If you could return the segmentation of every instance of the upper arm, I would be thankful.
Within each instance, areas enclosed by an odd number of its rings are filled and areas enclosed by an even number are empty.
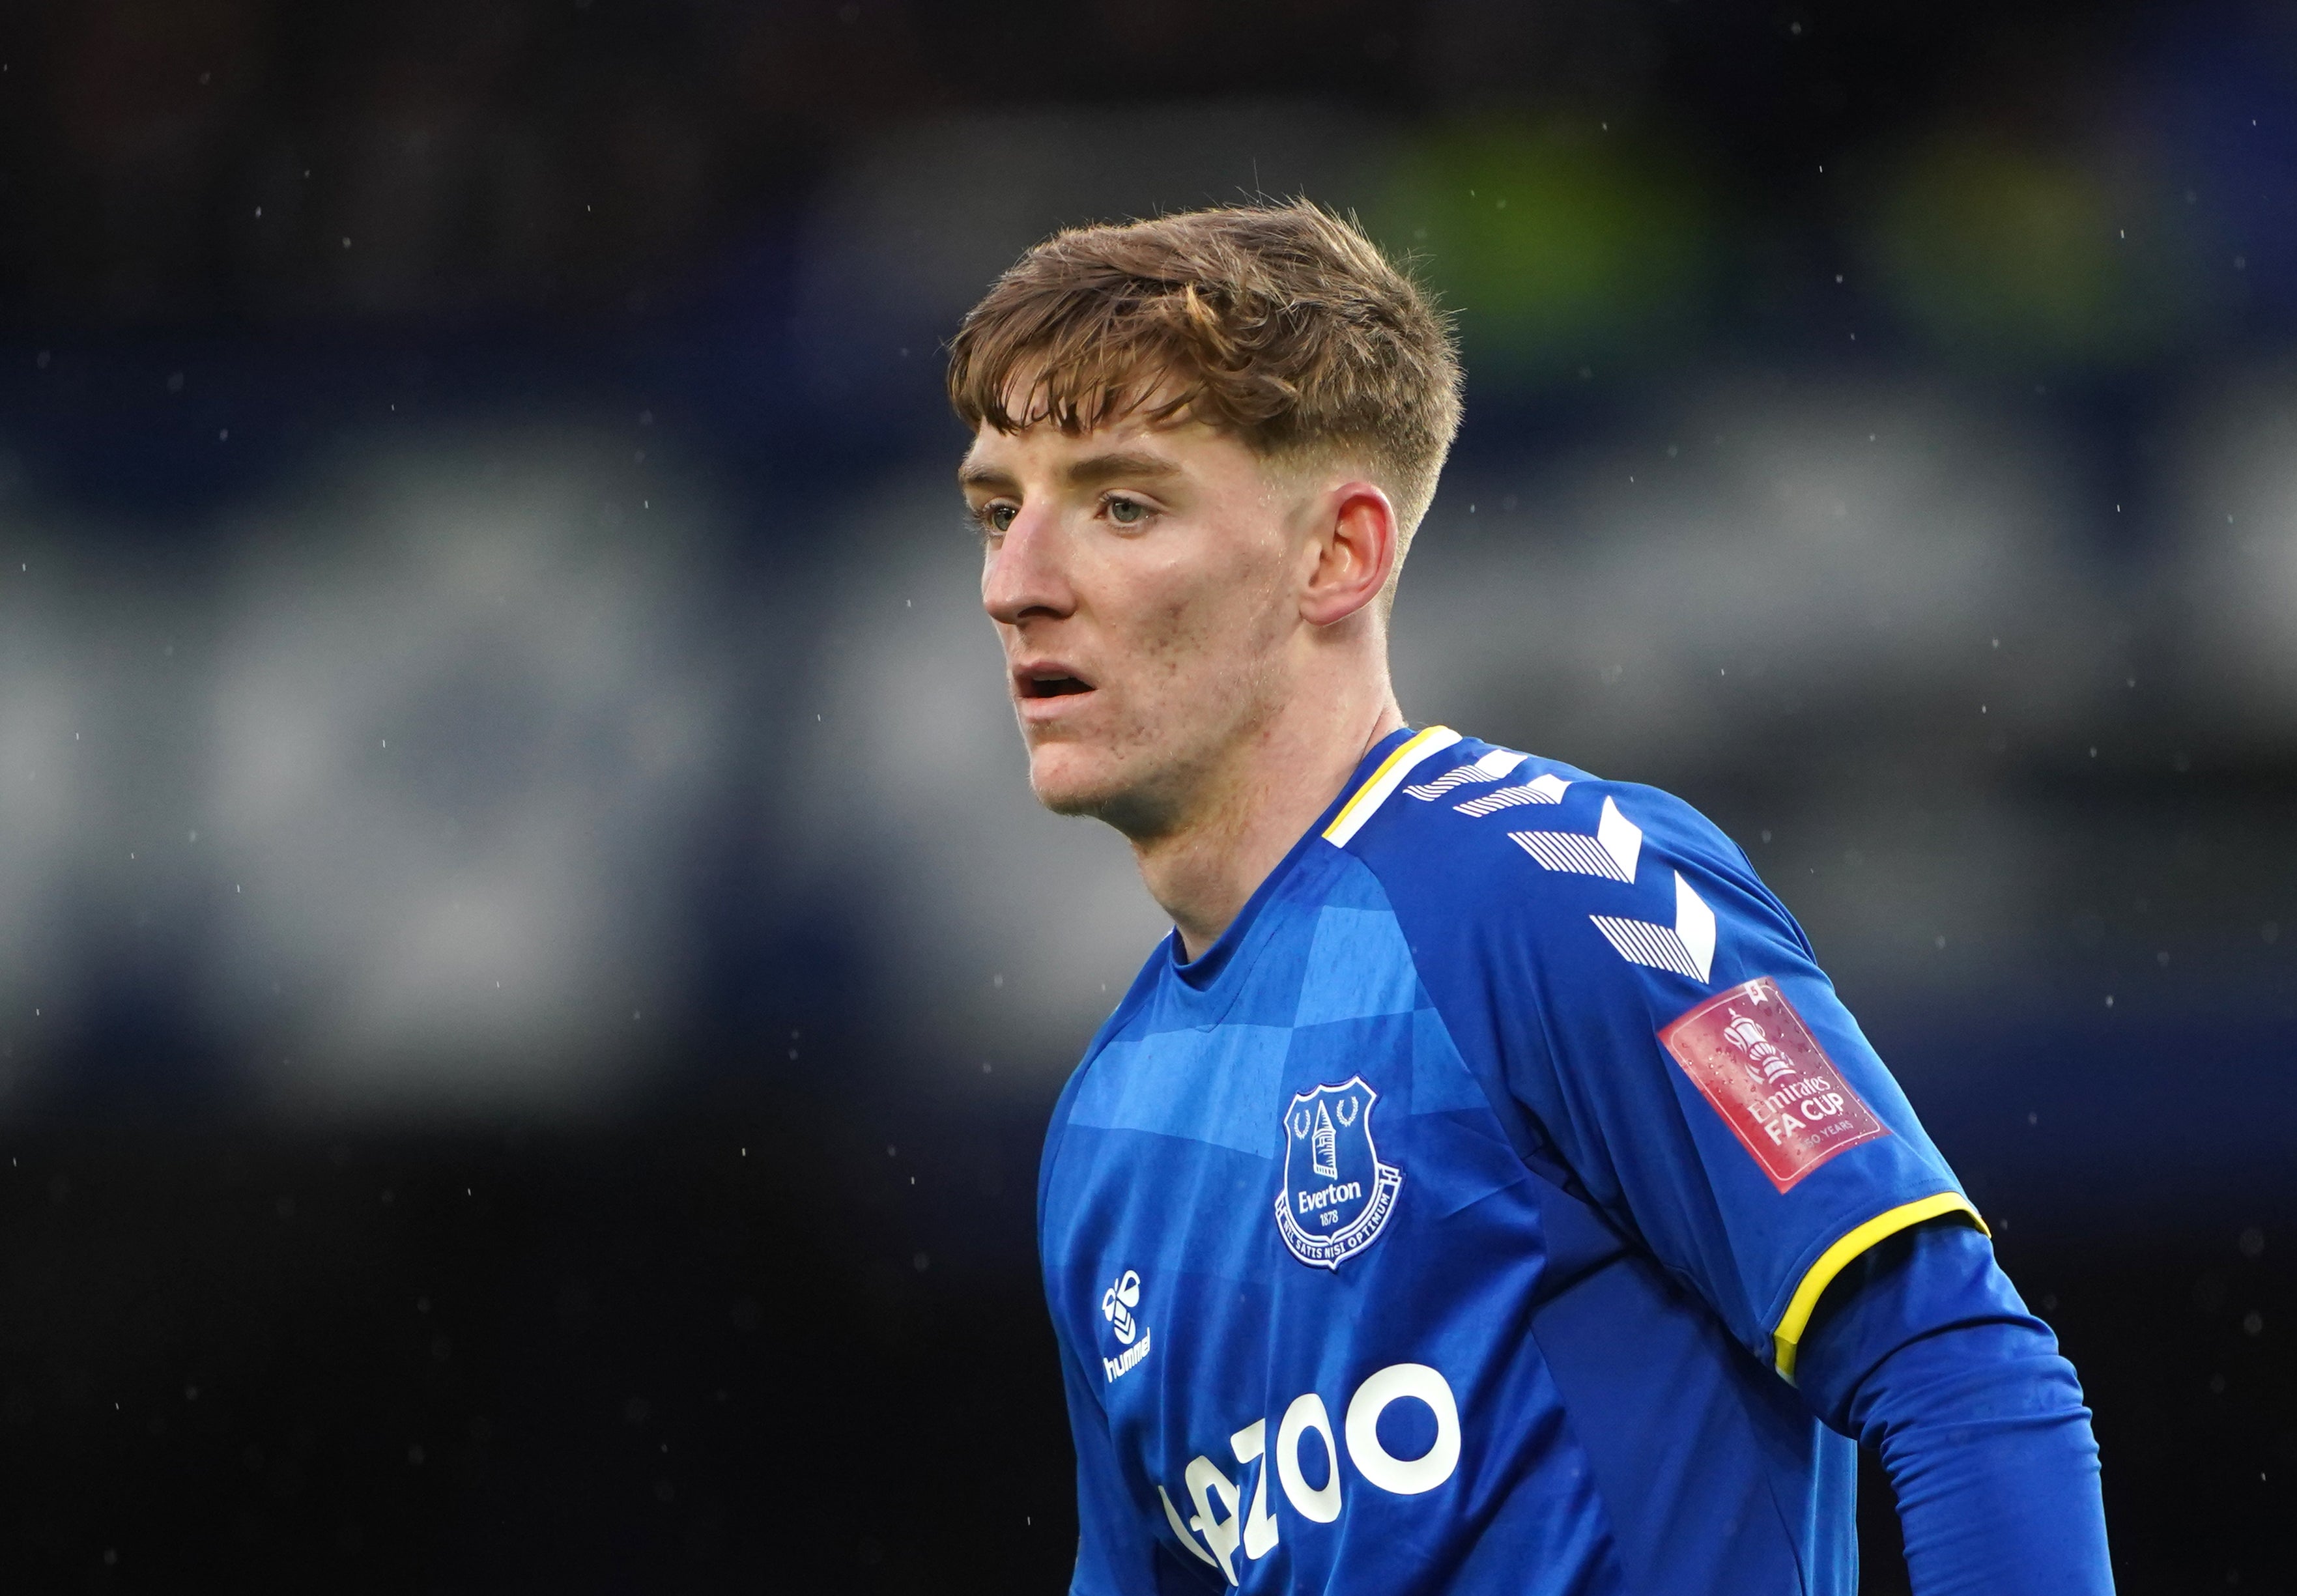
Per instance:
[[[1676,1276],[1711,1304],[1741,1344],[1791,1378],[1797,1345],[1825,1285],[1876,1241],[1932,1218],[1976,1215],[1886,1068],[1815,961],[1800,930],[1728,841],[1686,806],[1651,789],[1589,785],[1579,811],[1558,818],[1589,832],[1626,820],[1636,835],[1631,881],[1550,867],[1526,843],[1531,871],[1515,870],[1523,901],[1503,917],[1508,930],[1493,950],[1514,998],[1502,1017],[1507,1083],[1594,1199]]]

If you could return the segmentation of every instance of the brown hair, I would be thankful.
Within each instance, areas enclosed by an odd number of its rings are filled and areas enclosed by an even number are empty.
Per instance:
[[[947,390],[965,424],[1013,432],[1043,419],[1073,434],[1144,407],[1159,421],[1184,413],[1229,432],[1264,457],[1355,455],[1377,475],[1395,502],[1401,556],[1427,507],[1459,423],[1461,374],[1448,323],[1427,294],[1352,222],[1304,201],[1278,205],[1223,208],[1063,231],[1025,253],[968,314],[951,343]]]

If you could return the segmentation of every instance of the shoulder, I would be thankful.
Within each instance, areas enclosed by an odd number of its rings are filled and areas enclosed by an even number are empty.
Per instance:
[[[1379,802],[1340,811],[1351,827],[1326,838],[1363,865],[1396,912],[1423,976],[1456,1000],[1529,1001],[1551,1013],[1613,1011],[1622,1019],[1662,1024],[1728,985],[1759,975],[1823,979],[1803,932],[1732,839],[1689,803],[1656,787],[1603,779],[1570,765],[1430,728],[1408,771],[1395,772]]]
[[[1739,847],[1692,804],[1653,786],[1607,780],[1561,762],[1433,728],[1403,747],[1398,767],[1374,777],[1327,831],[1327,840],[1352,853],[1379,878],[1392,898],[1407,898],[1461,926],[1540,938],[1565,928],[1574,934],[1644,914],[1672,926],[1683,909],[1697,955],[1701,911],[1784,917]],[[1707,956],[1690,958],[1703,981]]]

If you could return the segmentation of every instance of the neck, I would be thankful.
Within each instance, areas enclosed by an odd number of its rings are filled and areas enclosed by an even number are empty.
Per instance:
[[[1384,673],[1362,693],[1297,697],[1288,712],[1255,732],[1202,786],[1184,823],[1154,836],[1132,839],[1138,866],[1148,891],[1173,920],[1190,959],[1209,949],[1301,835],[1333,801],[1370,748],[1405,722]]]

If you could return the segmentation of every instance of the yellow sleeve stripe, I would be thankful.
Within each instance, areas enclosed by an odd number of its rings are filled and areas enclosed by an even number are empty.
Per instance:
[[[1334,845],[1344,846],[1420,761],[1461,740],[1460,735],[1442,726],[1427,728],[1397,747],[1348,800],[1323,834]]]
[[[1828,1247],[1801,1279],[1774,1333],[1774,1361],[1780,1376],[1793,1381],[1799,1343],[1824,1290],[1849,1263],[1882,1240],[1914,1225],[1951,1213],[1965,1213],[1982,1233],[1991,1235],[1981,1216],[1963,1195],[1950,1190],[1895,1207],[1854,1228]]]

